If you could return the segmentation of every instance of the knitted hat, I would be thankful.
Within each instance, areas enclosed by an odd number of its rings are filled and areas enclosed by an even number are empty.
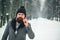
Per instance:
[[[19,13],[23,13],[25,16],[26,18],[26,8],[25,10],[24,6],[21,6],[18,10],[16,14],[17,15]]]

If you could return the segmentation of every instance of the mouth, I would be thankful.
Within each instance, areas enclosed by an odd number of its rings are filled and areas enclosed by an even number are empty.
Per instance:
[[[19,17],[20,18],[16,18],[19,20],[23,20],[23,18]]]
[[[19,17],[18,19],[17,17],[17,21],[18,23],[22,23],[23,22],[23,18]]]

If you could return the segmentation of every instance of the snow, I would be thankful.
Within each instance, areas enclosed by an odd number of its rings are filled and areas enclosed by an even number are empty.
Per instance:
[[[60,40],[60,22],[54,21],[55,20],[50,20],[43,18],[39,18],[30,20],[29,19],[29,23],[31,23],[31,26],[33,31],[35,35],[35,38],[33,39],[29,39],[28,35],[28,33],[26,37],[27,39],[28,40]],[[4,25],[1,29],[0,27],[0,40],[2,37],[3,33],[5,29],[6,24],[7,24],[6,22],[5,26]]]
[[[6,27],[7,23],[1,28],[0,29],[0,40],[1,40],[3,34]]]

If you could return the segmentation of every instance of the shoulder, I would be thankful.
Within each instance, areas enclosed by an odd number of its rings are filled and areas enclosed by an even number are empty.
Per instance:
[[[10,25],[15,23],[16,22],[15,19],[16,18],[9,20],[7,23],[7,25]]]
[[[29,24],[28,22],[28,26],[31,26],[30,22]]]

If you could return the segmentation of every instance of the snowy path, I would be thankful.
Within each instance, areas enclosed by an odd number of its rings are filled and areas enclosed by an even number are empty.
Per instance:
[[[29,21],[31,24],[32,30],[33,30],[35,34],[35,38],[32,40],[60,40],[60,22],[53,21],[41,18],[37,18],[39,19],[33,19]],[[0,27],[0,40],[1,40],[2,34],[4,31],[5,27],[4,25],[1,29]],[[28,39],[26,40],[31,40],[27,37],[29,36],[25,37]]]

